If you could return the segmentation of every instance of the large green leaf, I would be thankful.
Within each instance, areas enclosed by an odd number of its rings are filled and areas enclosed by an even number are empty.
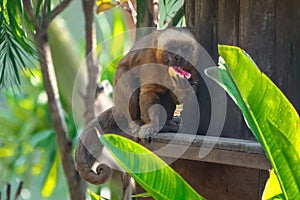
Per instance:
[[[144,147],[128,139],[118,135],[112,134],[105,134],[100,137],[100,140],[124,170],[132,176],[153,198],[161,200],[166,199],[172,200],[183,199],[191,199],[195,200],[200,199],[204,199],[179,175],[170,167],[163,161],[160,158]]]
[[[273,169],[270,172],[270,176],[266,184],[266,186],[263,194],[262,199],[267,200],[280,199],[284,199],[277,177]]]
[[[284,95],[268,77],[259,70],[253,60],[243,51],[237,47],[222,45],[218,46],[220,57],[220,66],[207,69],[206,74],[220,84],[226,90],[242,111],[247,124],[264,149],[266,154],[274,168],[283,193],[285,198],[290,199],[300,199],[300,123],[299,116],[296,111],[288,100]]]

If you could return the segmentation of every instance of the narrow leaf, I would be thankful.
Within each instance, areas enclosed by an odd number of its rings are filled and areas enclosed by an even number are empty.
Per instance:
[[[50,197],[52,194],[57,184],[58,168],[59,157],[57,153],[55,159],[47,176],[46,181],[45,180],[41,193],[43,198],[44,197]]]

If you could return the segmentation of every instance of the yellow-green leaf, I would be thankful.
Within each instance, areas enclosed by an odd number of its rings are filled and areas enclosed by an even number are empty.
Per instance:
[[[98,14],[102,12],[113,8],[118,5],[118,3],[112,0],[97,0],[96,3],[97,7],[96,12]]]
[[[46,198],[51,196],[57,184],[58,166],[59,157],[57,153],[54,161],[48,174],[45,182],[44,183],[41,193],[42,197]]]
[[[14,155],[14,149],[10,147],[1,147],[0,150],[0,157],[10,157]]]
[[[263,200],[284,199],[277,177],[274,170],[272,169],[270,172],[270,176],[266,184],[264,192],[262,198]]]
[[[167,200],[192,199],[190,200],[205,199],[201,196],[177,173],[162,160],[157,156],[147,149],[139,144],[133,141],[118,135],[112,134],[105,134],[100,137],[101,141],[111,154],[124,170],[128,173],[154,198],[160,200]]]
[[[300,120],[298,114],[292,105],[284,95],[268,77],[259,70],[254,62],[247,53],[237,47],[222,45],[217,46],[221,57],[219,67],[210,68],[206,70],[206,74],[217,82],[225,89],[241,110],[248,126],[262,146],[275,171],[282,190],[283,194],[286,199],[300,199]]]

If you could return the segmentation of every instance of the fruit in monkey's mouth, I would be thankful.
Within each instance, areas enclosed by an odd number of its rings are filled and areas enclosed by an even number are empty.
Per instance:
[[[191,73],[188,72],[184,70],[180,67],[176,66],[170,66],[169,70],[169,74],[172,76],[176,76],[174,75],[177,74],[181,77],[183,78],[184,76],[186,79],[190,79],[191,77]]]

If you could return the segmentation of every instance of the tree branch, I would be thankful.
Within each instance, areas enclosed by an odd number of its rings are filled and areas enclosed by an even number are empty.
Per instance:
[[[31,0],[22,0],[24,8],[25,11],[28,17],[28,18],[33,25],[34,25],[35,20],[34,15],[33,8],[31,4]]]
[[[85,18],[85,28],[86,50],[86,61],[88,76],[88,82],[86,88],[86,92],[84,101],[85,103],[85,120],[86,124],[87,124],[95,118],[94,109],[95,94],[96,90],[97,80],[99,69],[97,63],[95,54],[93,50],[96,46],[96,34],[94,18],[94,12],[95,0],[82,0]]]
[[[52,57],[48,41],[48,31],[49,20],[46,16],[51,13],[48,13],[48,6],[51,6],[48,2],[43,5],[42,12],[39,17],[40,21],[34,24],[35,19],[33,8],[30,0],[23,0],[24,9],[29,19],[33,23],[35,27],[34,37],[36,49],[38,50],[39,61],[42,73],[44,86],[48,99],[48,104],[51,118],[54,130],[55,130],[57,142],[63,168],[66,178],[68,185],[71,200],[80,200],[85,199],[85,184],[76,171],[74,161],[72,155],[72,144],[67,137],[68,131],[64,116],[59,94],[57,83],[56,76],[53,64]],[[67,7],[71,0],[64,0],[55,8],[51,14],[51,19],[53,19]]]
[[[51,13],[50,21],[51,21],[66,8],[72,0],[65,0],[63,1],[52,10]]]
[[[86,92],[84,96],[85,110],[85,122],[87,126],[90,122],[95,119],[94,104],[95,106],[95,95],[99,70],[97,63],[96,56],[94,50],[96,46],[96,31],[94,19],[94,14],[95,0],[82,0],[83,10],[84,8],[85,22],[85,28],[86,50],[86,61],[88,76],[88,82],[86,88]],[[102,164],[97,167],[97,173],[102,176],[94,176],[98,181],[103,182],[107,181],[106,176],[111,174],[111,170],[110,167],[104,164]],[[80,170],[84,172],[84,168]],[[90,171],[90,169],[85,169],[86,170]],[[97,120],[96,124],[99,124]],[[83,151],[79,152],[82,153]]]
[[[52,56],[48,42],[48,38],[47,27],[42,26],[43,22],[41,25],[36,27],[36,32],[34,36],[36,46],[38,50],[40,64],[43,78],[44,87],[48,97],[48,104],[52,121],[53,126],[55,131],[62,164],[64,172],[66,176],[67,181],[71,199],[74,200],[80,200],[85,199],[85,184],[79,176],[75,169],[75,165],[72,156],[72,143],[68,140],[67,136],[68,130],[64,118],[62,106],[60,100],[56,78],[55,72],[52,60]]]

